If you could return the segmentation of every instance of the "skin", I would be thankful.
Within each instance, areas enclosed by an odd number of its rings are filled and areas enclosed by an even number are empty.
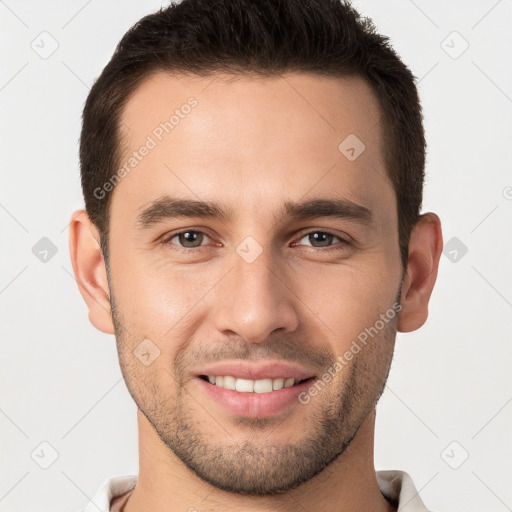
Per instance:
[[[113,189],[110,208],[109,275],[99,245],[99,232],[82,209],[73,214],[70,227],[71,260],[80,290],[88,306],[90,320],[99,330],[116,336],[121,369],[128,388],[138,407],[140,477],[124,511],[297,511],[397,510],[379,492],[373,463],[375,406],[384,388],[392,359],[396,332],[413,331],[425,323],[442,247],[440,219],[432,213],[422,215],[411,236],[407,269],[403,269],[399,258],[397,207],[394,190],[384,168],[381,148],[382,130],[377,99],[362,78],[333,79],[310,74],[292,73],[273,78],[173,76],[160,72],[143,83],[130,98],[122,115],[124,140],[123,163],[170,114],[193,96],[198,105]],[[351,347],[351,342],[399,300],[402,310],[306,405],[297,403],[269,418],[244,418],[229,413],[204,393],[193,373],[203,362],[283,359],[313,367],[320,375]],[[198,218],[165,219],[143,230],[136,223],[141,210],[165,194],[188,199],[218,201],[233,211],[234,217],[227,221]],[[284,201],[337,197],[347,199],[373,211],[373,223],[344,218],[291,219],[279,214]],[[365,152],[351,162],[337,148],[350,133],[365,143]],[[147,367],[132,352],[148,337],[161,352]],[[248,235],[256,240],[263,252],[250,264],[235,250]],[[193,244],[171,234],[183,228],[202,232]],[[334,234],[322,244],[309,235],[317,232]]]

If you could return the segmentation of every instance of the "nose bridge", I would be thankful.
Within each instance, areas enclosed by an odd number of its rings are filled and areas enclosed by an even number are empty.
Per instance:
[[[271,250],[268,246],[263,247],[251,237],[247,237],[236,249],[237,255],[234,259],[234,267],[233,271],[236,276],[236,282],[238,286],[258,293],[261,299],[270,299],[274,302],[276,294],[280,293],[279,287],[283,286],[276,276],[277,273],[276,268],[281,264],[276,259]]]
[[[217,304],[217,328],[223,331],[230,330],[252,342],[264,342],[270,333],[279,328],[292,331],[297,328],[299,321],[297,307],[293,294],[283,282],[286,278],[284,273],[278,271],[283,262],[277,261],[270,248],[261,246],[253,237],[247,237],[238,246],[232,260],[232,268],[227,281],[224,285],[224,291],[219,298],[221,302]]]

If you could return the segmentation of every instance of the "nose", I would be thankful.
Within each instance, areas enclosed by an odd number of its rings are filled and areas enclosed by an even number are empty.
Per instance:
[[[236,335],[241,336],[251,343],[264,343],[272,332],[280,330],[284,333],[295,331],[299,325],[299,310],[300,300],[294,291],[289,272],[286,276],[286,262],[276,262],[267,248],[251,264],[235,254],[233,260],[233,267],[221,282],[215,298],[216,304],[214,321],[217,329],[225,335]]]

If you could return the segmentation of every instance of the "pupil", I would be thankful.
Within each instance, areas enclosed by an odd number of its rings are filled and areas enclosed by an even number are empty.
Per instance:
[[[190,244],[190,243],[194,244],[194,241],[198,242],[197,241],[197,236],[202,234],[201,233],[195,232],[185,232],[180,234],[180,239],[181,237],[180,243],[186,247],[190,247],[186,243]],[[192,247],[195,247],[196,245],[192,245]]]
[[[314,240],[322,244],[327,246],[330,244],[324,242],[330,242],[330,240],[334,236],[328,233],[322,233],[316,232],[318,233],[313,233],[309,236],[313,236]],[[320,238],[321,240],[318,239]]]

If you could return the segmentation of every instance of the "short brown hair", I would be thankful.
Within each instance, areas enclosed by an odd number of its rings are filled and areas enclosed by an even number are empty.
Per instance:
[[[384,124],[383,134],[384,162],[396,194],[398,209],[398,231],[402,265],[406,267],[410,234],[419,217],[422,200],[426,146],[422,122],[423,118],[414,76],[391,47],[388,37],[378,34],[371,20],[363,17],[345,0],[184,0],[142,18],[122,38],[109,62],[93,85],[85,103],[80,143],[81,180],[87,213],[100,231],[103,253],[107,259],[110,193],[100,199],[95,192],[114,175],[120,163],[120,120],[123,108],[132,94],[145,78],[157,71],[189,73],[205,76],[220,72],[273,76],[286,72],[310,72],[332,77],[359,76],[369,83],[378,99]]]

